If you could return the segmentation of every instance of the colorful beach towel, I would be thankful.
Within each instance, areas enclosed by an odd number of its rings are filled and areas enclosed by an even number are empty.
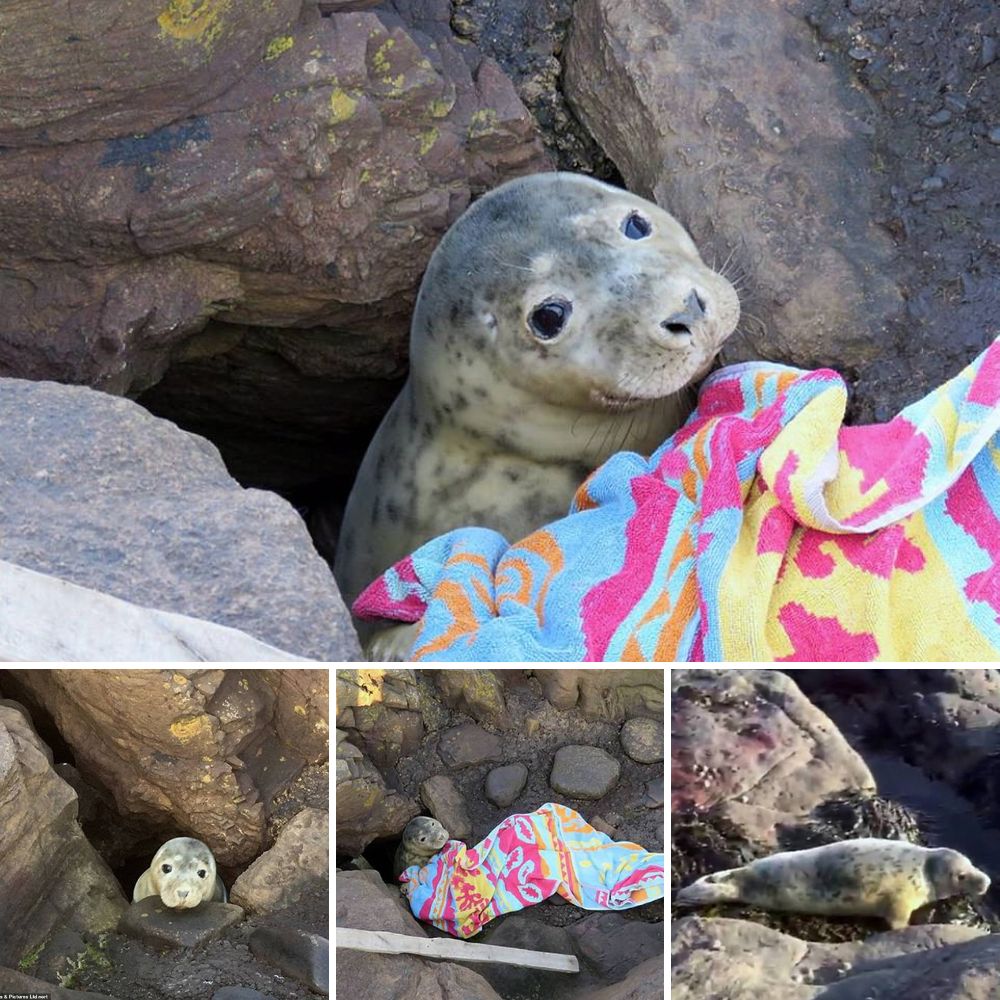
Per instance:
[[[615,910],[631,908],[664,897],[664,854],[650,853],[632,842],[615,842],[588,824],[576,811],[550,801],[533,812],[507,817],[474,849],[452,839],[424,868],[410,867],[400,875],[414,916],[460,938],[471,937],[496,916],[534,905],[556,893],[577,906],[592,910]]]
[[[411,654],[417,660],[549,661],[558,660],[722,660],[831,661],[1000,659],[1000,338],[959,375],[885,424],[843,427],[847,393],[843,380],[831,370],[808,372],[768,363],[748,363],[720,370],[704,382],[696,409],[685,425],[648,459],[629,452],[615,455],[582,484],[568,516],[510,547],[499,534],[482,529],[459,529],[430,542],[375,581],[354,604],[359,616],[421,623]]]

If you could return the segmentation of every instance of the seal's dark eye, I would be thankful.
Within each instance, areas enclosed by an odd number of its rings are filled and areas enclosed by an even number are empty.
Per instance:
[[[205,869],[200,869],[197,873],[199,878],[205,879],[207,873]]]
[[[168,864],[162,864],[161,869],[162,873],[166,874],[172,872],[172,866]]]
[[[634,211],[625,218],[622,224],[622,230],[626,237],[633,240],[639,240],[648,237],[652,231],[652,225],[649,220],[639,213]]]
[[[530,325],[535,336],[540,340],[549,340],[555,338],[562,330],[571,313],[572,307],[569,302],[561,299],[552,299],[537,306],[530,314]]]

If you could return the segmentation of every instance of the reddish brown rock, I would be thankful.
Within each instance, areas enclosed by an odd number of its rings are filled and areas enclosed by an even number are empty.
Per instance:
[[[183,391],[204,364],[235,349],[249,327],[261,333],[264,357],[235,353],[215,398],[234,393],[229,424],[238,450],[259,428],[239,431],[240,420],[271,416],[270,434],[281,436],[282,425],[300,426],[324,418],[328,395],[298,389],[356,376],[348,330],[374,336],[364,347],[383,378],[386,358],[402,357],[406,315],[432,247],[476,192],[547,164],[526,111],[498,67],[449,35],[446,0],[414,5],[407,24],[388,6],[372,13],[351,3],[322,18],[316,4],[279,0],[263,9],[216,0],[150,5],[133,0],[111,19],[102,0],[79,0],[55,27],[44,0],[31,0],[0,16],[0,36],[20,39],[0,56],[0,181],[0,301],[0,374],[86,383],[116,393],[136,394],[155,384],[174,360],[193,368],[165,389],[159,407],[195,426],[210,419],[215,401]],[[276,444],[256,482],[291,482],[334,474],[338,463],[316,444],[289,469]],[[377,408],[362,391],[340,412],[350,429],[366,422]],[[306,327],[321,330],[320,341],[301,332]],[[247,382],[266,391],[241,393]]]
[[[722,262],[731,251],[744,289],[745,337],[731,342],[726,358],[773,357],[810,368],[823,364],[855,368],[885,353],[885,325],[900,313],[903,301],[893,277],[895,253],[890,237],[876,224],[875,196],[881,181],[866,119],[874,114],[873,105],[842,78],[832,61],[819,61],[813,31],[788,5],[759,0],[734,5],[723,0],[695,4],[679,0],[581,0],[576,6],[565,72],[566,91],[585,124],[620,169],[629,187],[665,206],[687,226],[706,257]]]
[[[85,838],[77,822],[77,796],[73,789],[54,773],[48,748],[40,741],[23,712],[11,702],[0,703],[0,799],[3,803],[3,820],[0,824],[0,897],[3,901],[3,931],[0,935],[0,965],[14,966],[57,930],[68,929],[80,932],[99,932],[113,928],[127,904],[115,877]],[[0,986],[14,987],[14,982],[4,982],[0,970]]]
[[[866,765],[823,712],[814,706],[788,677],[776,670],[703,669],[671,670],[672,810],[712,811],[740,827],[750,841],[776,846],[776,825],[805,817],[823,800],[838,793],[875,794],[875,781]]]
[[[144,819],[151,827],[193,836],[207,843],[221,865],[240,865],[257,855],[264,838],[265,800],[291,781],[306,762],[277,739],[274,729],[275,694],[267,682],[267,672],[247,670],[205,670],[175,669],[162,671],[16,670],[9,672],[17,692],[45,707],[74,753],[81,774],[111,792],[122,815]],[[278,787],[266,764],[281,756],[286,760]]]
[[[114,5],[84,0],[59,7],[48,0],[26,0],[0,8],[0,36],[7,38],[0,77],[0,146],[34,146],[126,135],[146,131],[182,118],[193,108],[224,92],[246,72],[246,67],[264,57],[269,38],[296,18],[303,0],[276,0],[260,5],[231,4],[230,0],[118,0]]]

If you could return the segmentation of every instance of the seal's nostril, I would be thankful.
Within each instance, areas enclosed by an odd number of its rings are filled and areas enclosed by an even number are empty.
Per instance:
[[[672,333],[691,335],[691,325],[705,317],[705,303],[698,293],[692,289],[685,298],[682,309],[660,323],[662,328]]]

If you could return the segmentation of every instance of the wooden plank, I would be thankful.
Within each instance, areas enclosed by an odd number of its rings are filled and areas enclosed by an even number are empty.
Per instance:
[[[383,931],[371,931],[336,927],[336,946],[340,948],[390,954],[408,953],[427,958],[448,959],[467,962],[492,962],[559,972],[579,972],[577,956],[482,944],[478,944],[451,938],[424,938]]]

